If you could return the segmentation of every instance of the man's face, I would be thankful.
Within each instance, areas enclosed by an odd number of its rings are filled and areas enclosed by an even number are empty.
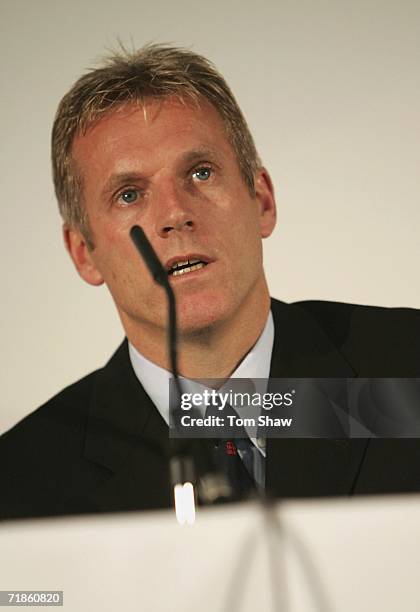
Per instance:
[[[81,276],[91,284],[107,283],[126,328],[165,327],[167,307],[163,289],[155,284],[129,238],[130,228],[137,223],[142,227],[162,262],[167,268],[179,262],[198,261],[197,267],[170,275],[170,282],[176,294],[180,332],[195,333],[227,321],[246,303],[253,301],[264,286],[261,238],[270,235],[275,223],[274,199],[269,177],[264,169],[256,177],[256,198],[251,196],[240,172],[235,154],[226,136],[221,118],[213,106],[203,100],[198,106],[170,98],[163,101],[148,100],[144,109],[136,104],[125,105],[100,120],[73,142],[73,155],[83,177],[85,203],[95,249],[89,252],[80,232],[71,229],[66,232],[67,245]]]

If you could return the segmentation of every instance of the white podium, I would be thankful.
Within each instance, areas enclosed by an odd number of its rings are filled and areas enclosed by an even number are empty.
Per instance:
[[[288,502],[278,504],[273,511],[275,519],[268,521],[268,514],[257,504],[234,505],[198,511],[194,526],[178,526],[173,512],[137,513],[6,522],[0,523],[0,590],[61,590],[65,593],[63,609],[72,612],[194,612],[270,612],[276,610],[295,612],[377,612],[418,612],[420,608],[420,495],[335,500]]]

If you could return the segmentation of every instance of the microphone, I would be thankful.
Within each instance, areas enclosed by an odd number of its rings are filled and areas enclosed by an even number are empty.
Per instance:
[[[168,350],[170,358],[170,364],[178,396],[180,402],[182,395],[182,390],[178,374],[177,361],[177,328],[175,295],[169,282],[167,272],[162,265],[153,248],[143,230],[140,226],[136,225],[130,229],[130,236],[133,242],[147,266],[153,278],[158,284],[164,288],[167,296],[169,307],[169,319]]]
[[[182,397],[182,389],[178,374],[177,361],[177,332],[175,295],[169,282],[167,273],[141,227],[135,224],[130,231],[130,237],[146,264],[153,278],[166,292],[169,308],[169,321],[168,348],[170,359],[170,363],[178,397],[178,406]],[[186,522],[193,524],[195,516],[195,498],[194,491],[195,477],[194,462],[188,451],[188,444],[178,439],[170,438],[170,480],[174,491],[175,507],[178,521],[182,524]]]
[[[195,495],[193,487],[197,484],[197,471],[201,472],[198,490],[198,495],[203,503],[216,503],[230,498],[232,491],[225,475],[215,468],[211,450],[206,441],[188,439],[170,438],[170,476],[171,484],[174,489],[175,505],[178,521],[182,523],[187,522],[194,523],[195,509]],[[168,275],[143,230],[140,226],[136,225],[130,229],[130,236],[155,281],[164,288],[168,301],[168,351],[170,358],[170,365],[178,398],[178,407],[181,403],[182,387],[178,374],[177,359],[177,332],[176,299],[168,278]],[[196,470],[192,449],[200,444],[199,463],[200,470]]]

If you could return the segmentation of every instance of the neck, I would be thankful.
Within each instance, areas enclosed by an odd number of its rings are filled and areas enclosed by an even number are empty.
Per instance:
[[[200,379],[213,378],[224,379],[229,377],[256,342],[264,329],[270,308],[270,298],[266,284],[265,291],[256,296],[251,296],[249,303],[247,299],[234,314],[222,322],[204,330],[192,333],[178,333],[178,366],[179,374],[188,378]],[[151,329],[144,326],[135,325],[123,320],[123,324],[128,338],[131,343],[142,355],[162,368],[170,370],[170,364],[168,354],[166,329]]]

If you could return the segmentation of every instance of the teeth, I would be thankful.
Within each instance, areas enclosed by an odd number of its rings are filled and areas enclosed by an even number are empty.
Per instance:
[[[189,260],[181,261],[177,262],[171,266],[171,269],[176,269],[179,267],[185,266],[188,264],[192,265],[197,263],[201,261],[197,259],[192,259],[194,260]]]
[[[189,263],[188,260],[184,260],[186,261],[180,261],[175,263],[175,264],[170,268],[175,269],[179,267],[187,265]]]
[[[205,264],[201,262],[200,262],[185,268],[184,268],[180,270],[176,270],[173,272],[173,276],[181,275],[187,273],[203,268]],[[198,260],[193,260],[196,261]]]

